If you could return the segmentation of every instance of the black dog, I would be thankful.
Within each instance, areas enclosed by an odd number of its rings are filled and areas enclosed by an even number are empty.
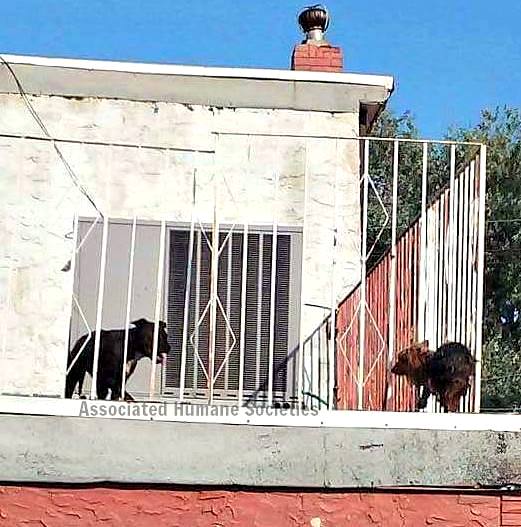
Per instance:
[[[458,410],[460,397],[464,396],[470,385],[470,378],[474,373],[475,360],[466,346],[460,343],[454,342],[445,343],[434,352],[429,351],[427,341],[410,346],[398,354],[397,359],[391,370],[393,374],[406,376],[416,388],[417,402],[416,410],[425,408],[430,394],[437,395],[445,412],[454,412]],[[424,389],[420,397],[420,388]]]
[[[125,330],[102,330],[101,334],[97,378],[97,398],[105,400],[110,388],[112,400],[119,400],[121,396],[121,390],[125,335]],[[134,371],[139,360],[145,357],[152,359],[153,353],[153,340],[155,323],[142,318],[131,323],[135,326],[129,329],[126,369],[126,380],[130,378]],[[81,395],[84,377],[87,372],[92,376],[94,355],[95,332],[92,332],[89,341],[67,375],[65,397],[71,399],[77,384]],[[166,326],[165,322],[160,321],[158,342],[157,363],[163,363],[170,349],[167,339]],[[88,336],[83,334],[76,342],[68,357],[68,366],[72,363]],[[125,391],[125,401],[134,399]]]
[[[429,383],[428,387],[431,392],[439,396],[441,405],[443,406],[446,412],[455,412],[458,410],[460,398],[465,395],[470,386],[470,378],[474,373],[475,361],[467,347],[460,343],[451,342],[442,345],[435,351],[430,361],[429,368]]]

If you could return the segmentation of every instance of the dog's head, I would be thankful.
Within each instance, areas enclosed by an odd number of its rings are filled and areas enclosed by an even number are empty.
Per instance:
[[[139,343],[138,348],[136,351],[138,360],[142,357],[146,357],[152,359],[154,347],[154,337],[155,323],[142,318],[131,323],[136,327],[137,339]],[[157,356],[156,363],[164,364],[166,362],[166,358],[171,349],[168,340],[168,336],[166,330],[166,323],[163,321],[159,321],[158,342]]]
[[[391,369],[391,373],[398,375],[405,375],[413,378],[423,371],[429,351],[428,345],[428,341],[424,341],[422,342],[413,344],[406,348],[401,350],[397,355],[396,360]]]

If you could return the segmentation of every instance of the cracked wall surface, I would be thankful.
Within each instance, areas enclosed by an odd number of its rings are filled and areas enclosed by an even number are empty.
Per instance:
[[[437,492],[397,492],[383,493],[333,492],[329,493],[288,491],[282,492],[211,490],[127,490],[110,488],[62,489],[12,486],[0,488],[0,524],[8,527],[36,525],[43,527],[85,527],[102,525],[106,527],[232,527],[420,527],[424,526],[443,527],[501,527],[521,525],[520,497],[492,495]]]

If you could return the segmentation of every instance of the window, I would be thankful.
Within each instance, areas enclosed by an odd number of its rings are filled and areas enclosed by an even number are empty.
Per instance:
[[[245,399],[261,400],[267,398],[270,338],[271,276],[273,235],[271,230],[250,229],[248,233],[244,343],[244,370],[243,387]],[[235,229],[232,235],[220,232],[220,246],[224,246],[219,254],[217,290],[220,303],[217,308],[214,370],[214,398],[236,400],[238,391],[241,341],[241,304],[244,233]],[[295,352],[298,348],[299,304],[301,233],[279,230],[277,237],[275,296],[273,398],[289,400],[293,398],[296,360]],[[211,278],[211,234],[197,229],[194,233],[188,308],[188,323],[184,393],[187,398],[207,398],[209,393],[207,376],[210,369],[209,347],[210,337],[210,312],[207,306],[210,298]],[[172,350],[168,358],[163,384],[164,394],[178,395],[180,387],[185,297],[187,286],[186,276],[189,254],[190,233],[188,229],[175,228],[169,230],[168,259],[167,329]]]
[[[143,317],[154,321],[162,225],[153,221],[137,221],[135,239],[132,280],[129,285],[133,221],[110,218],[108,229],[102,324],[103,329],[116,329],[125,327],[127,299],[130,284],[130,321]],[[269,365],[272,243],[272,228],[249,228],[247,258],[243,386],[244,401],[253,398],[260,402],[267,398]],[[226,242],[228,227],[221,225],[220,244],[225,244],[220,254],[218,266],[218,297],[225,315],[217,309],[214,372],[214,398],[236,402],[238,396],[241,335],[243,233],[237,226]],[[277,238],[277,261],[275,291],[274,352],[273,398],[289,400],[295,392],[296,355],[298,351],[300,317],[301,231],[280,228]],[[161,319],[167,321],[167,331],[171,350],[166,365],[158,374],[156,390],[166,397],[179,397],[186,283],[190,235],[190,225],[168,223],[166,232]],[[189,297],[187,348],[185,370],[185,399],[207,398],[209,394],[206,372],[210,369],[209,359],[210,325],[209,310],[205,311],[210,297],[211,275],[211,232],[195,229]],[[102,241],[102,226],[100,222],[92,226],[92,219],[82,218],[79,225],[79,250],[76,264],[74,289],[81,311],[73,305],[71,332],[71,345],[83,334],[96,327],[96,321]],[[145,397],[149,391],[150,361],[142,361],[129,381],[129,390],[136,397]]]

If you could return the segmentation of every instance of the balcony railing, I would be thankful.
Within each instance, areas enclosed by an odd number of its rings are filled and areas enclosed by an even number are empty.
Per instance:
[[[183,214],[165,210],[158,216],[140,215],[83,214],[75,216],[71,267],[73,282],[69,350],[83,337],[68,361],[66,376],[85,361],[94,374],[86,376],[82,394],[91,399],[106,396],[130,392],[138,400],[329,410],[378,410],[413,411],[415,402],[411,385],[388,372],[397,352],[412,340],[428,340],[432,348],[452,339],[467,345],[477,362],[471,391],[461,403],[461,412],[479,412],[483,295],[484,218],[486,147],[473,143],[437,142],[392,138],[319,137],[273,134],[217,134],[216,156],[219,160],[219,143],[231,135],[243,135],[248,161],[260,139],[279,143],[289,138],[300,141],[303,151],[302,174],[276,167],[260,174],[232,171],[233,159],[222,159],[206,172],[195,169],[183,186],[192,189],[191,203],[181,203]],[[312,152],[325,140],[331,152],[328,171],[312,160]],[[111,381],[107,382],[107,353],[118,353]],[[150,324],[138,346],[139,321],[144,317]],[[147,355],[133,372],[135,352]],[[159,362],[166,340],[170,349],[165,362]],[[9,335],[5,332],[4,349],[9,348]],[[440,410],[432,401],[429,411]]]

